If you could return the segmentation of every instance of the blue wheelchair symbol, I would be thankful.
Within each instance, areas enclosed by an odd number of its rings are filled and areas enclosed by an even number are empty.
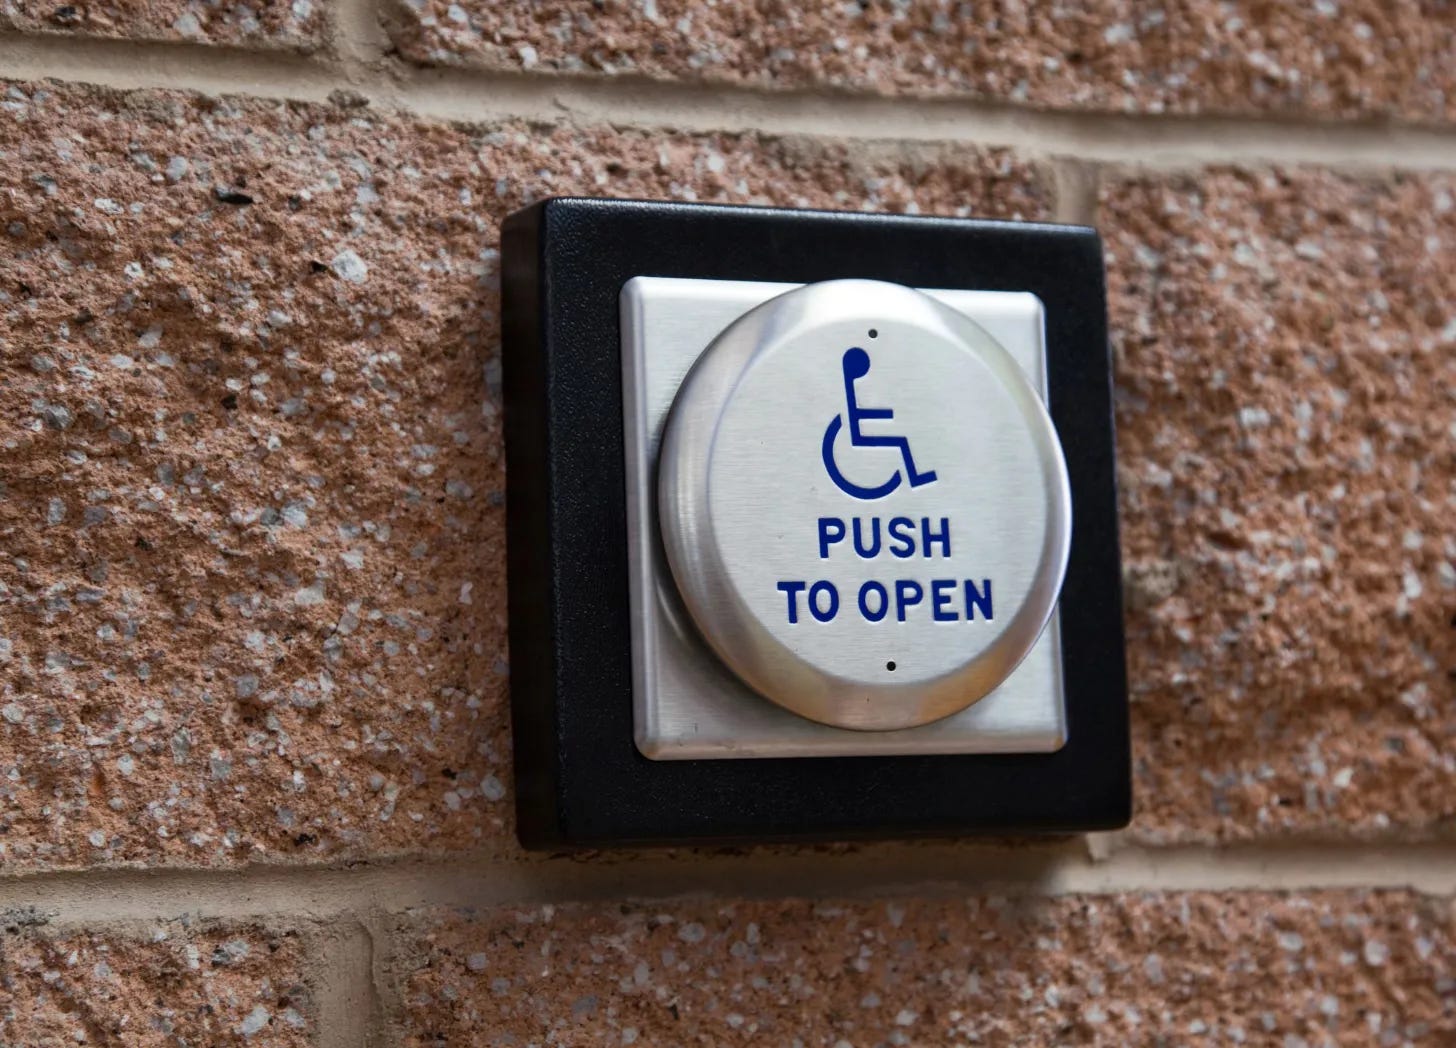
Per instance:
[[[871,364],[868,353],[863,348],[853,347],[844,352],[842,363],[847,411],[842,415],[836,415],[825,431],[822,446],[822,457],[827,472],[836,485],[847,494],[862,500],[879,499],[895,491],[902,481],[902,472],[897,469],[885,482],[873,487],[863,487],[848,480],[839,469],[835,460],[835,442],[847,418],[851,446],[861,447],[894,447],[899,449],[904,463],[904,475],[912,489],[936,481],[936,472],[917,472],[907,437],[866,435],[861,431],[860,423],[865,420],[890,420],[894,414],[892,409],[863,408],[858,405],[854,387],[856,381],[868,374]]]

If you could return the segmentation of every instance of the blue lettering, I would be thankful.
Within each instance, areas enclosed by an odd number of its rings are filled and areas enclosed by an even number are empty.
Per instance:
[[[967,621],[974,620],[976,609],[980,610],[985,620],[989,621],[993,620],[992,599],[992,585],[990,579],[983,579],[984,593],[977,589],[973,580],[966,579],[965,584],[965,590],[967,610]]]
[[[959,617],[955,611],[950,609],[950,603],[952,599],[951,591],[955,585],[955,579],[938,579],[931,582],[933,610],[933,617],[935,621],[945,622],[950,621],[958,621]]]
[[[948,518],[942,517],[940,521],[940,532],[936,533],[932,531],[930,518],[922,518],[921,524],[922,532],[923,555],[928,558],[932,556],[931,549],[934,544],[940,543],[943,549],[942,556],[948,558],[951,554],[949,527]]]
[[[861,518],[855,517],[853,521],[853,541],[856,552],[863,558],[868,559],[872,558],[878,554],[881,545],[880,530],[880,520],[876,517],[870,519],[870,543],[867,547],[862,535]]]
[[[872,580],[864,583],[860,588],[858,596],[858,605],[862,615],[867,621],[876,622],[883,620],[888,610],[889,602],[888,594],[885,588],[881,583]],[[878,607],[877,611],[871,611],[867,598],[870,593],[878,593]]]
[[[836,616],[839,604],[839,599],[837,590],[831,582],[821,580],[813,584],[809,591],[808,602],[809,611],[818,622],[829,622]],[[827,594],[828,601],[827,609],[821,611],[821,596]]]
[[[906,622],[906,609],[922,602],[924,593],[923,588],[920,584],[909,580],[897,580],[895,585],[897,620],[901,622]]]
[[[787,595],[787,607],[788,623],[793,624],[798,623],[798,596],[805,588],[805,582],[788,580],[777,583],[777,589]]]
[[[911,519],[903,517],[894,517],[889,521],[888,530],[891,541],[899,545],[890,545],[889,550],[895,556],[902,559],[913,556],[915,549],[914,523]]]
[[[843,521],[838,518],[822,517],[818,519],[819,543],[819,554],[822,559],[827,559],[829,554],[829,546],[842,540],[846,534],[846,529]]]

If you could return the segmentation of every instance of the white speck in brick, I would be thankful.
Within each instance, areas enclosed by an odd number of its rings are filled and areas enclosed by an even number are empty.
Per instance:
[[[1240,424],[1247,429],[1263,428],[1270,424],[1270,416],[1267,410],[1257,407],[1247,407],[1239,409],[1238,416]]]
[[[467,581],[461,585],[458,600],[460,604],[465,605],[471,604],[471,594],[473,587],[473,583]]]
[[[483,797],[492,802],[501,800],[505,795],[505,788],[496,776],[489,774],[483,777],[479,785],[479,789]]]
[[[325,600],[324,583],[320,580],[310,586],[298,589],[293,596],[294,603],[298,606],[303,607],[321,605]]]
[[[48,501],[46,520],[47,524],[54,525],[63,521],[66,515],[66,507],[64,502],[58,498],[53,498]]]
[[[93,202],[96,208],[106,214],[111,215],[119,215],[124,213],[124,208],[115,201],[109,198],[98,198]]]
[[[144,349],[155,349],[159,344],[164,332],[162,327],[158,326],[152,326],[145,331],[139,336],[137,341],[139,346]]]
[[[1402,589],[1405,596],[1412,600],[1419,598],[1423,591],[1423,585],[1418,575],[1412,571],[1407,571],[1403,574],[1402,583]]]
[[[678,932],[678,939],[688,943],[697,943],[703,941],[706,936],[706,930],[702,924],[697,922],[691,922],[682,926]]]
[[[251,953],[251,948],[247,942],[241,939],[234,939],[222,943],[213,951],[212,962],[217,965],[224,966],[234,964],[246,958]]]
[[[360,570],[363,566],[363,553],[361,550],[353,549],[344,551],[340,554],[340,558],[349,569],[356,570]]]
[[[212,779],[221,781],[229,779],[232,772],[232,762],[220,756],[214,755],[209,760],[209,768]]]
[[[463,805],[459,793],[452,790],[444,793],[442,798],[445,805],[450,811],[459,811]]]
[[[126,777],[130,777],[133,773],[135,769],[135,761],[131,755],[125,754],[118,758],[117,765],[119,772]]]
[[[360,256],[351,249],[345,249],[337,254],[330,263],[333,271],[339,278],[348,282],[357,284],[365,282],[368,276],[368,267]]]
[[[1403,691],[1398,695],[1398,701],[1407,708],[1420,714],[1428,713],[1428,688],[1424,682],[1418,682]]]
[[[172,182],[177,182],[184,178],[189,173],[190,165],[186,159],[180,156],[173,156],[168,161],[164,170],[165,177]]]
[[[531,69],[537,65],[539,56],[535,48],[529,45],[521,45],[517,47],[517,52],[520,58],[521,64],[524,69]]]
[[[257,692],[259,681],[257,675],[249,673],[238,676],[235,680],[235,691],[238,698],[245,699],[254,696]]]
[[[311,0],[293,0],[291,10],[295,18],[299,21],[305,21],[309,19],[313,11]]]
[[[1373,967],[1383,966],[1389,958],[1389,950],[1385,943],[1376,940],[1366,940],[1363,946],[1363,956],[1366,963]]]
[[[918,1020],[918,1014],[908,1009],[903,1009],[897,1013],[894,1021],[897,1026],[907,1027],[912,1025]]]
[[[66,430],[74,423],[74,414],[62,404],[43,404],[39,411],[41,417],[46,426],[55,430]]]
[[[10,723],[15,724],[21,723],[24,718],[24,710],[16,703],[12,702],[0,709],[0,716]]]
[[[467,967],[474,972],[480,972],[485,970],[488,962],[486,953],[472,953],[467,960]]]
[[[285,522],[293,527],[304,528],[308,526],[308,517],[305,507],[298,503],[290,503],[282,509],[282,517]]]
[[[265,1028],[269,1023],[271,1016],[269,1010],[264,1006],[260,1004],[254,1007],[241,1023],[239,1028],[241,1033],[246,1037],[251,1037]]]
[[[94,848],[102,848],[106,846],[106,836],[103,830],[97,829],[90,832],[87,836],[88,841]]]
[[[1303,949],[1304,943],[1302,936],[1294,932],[1280,932],[1277,936],[1277,940],[1280,947],[1286,951],[1292,953],[1299,952]]]

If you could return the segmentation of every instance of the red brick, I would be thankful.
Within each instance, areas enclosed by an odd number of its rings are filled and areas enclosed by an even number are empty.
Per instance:
[[[1291,832],[1331,835],[1437,831],[1456,815],[1456,529],[1456,180],[1446,174],[1345,177],[1313,170],[1221,171],[1186,176],[1112,175],[1102,193],[1116,356],[1124,553],[1129,581],[1129,644],[1141,833],[1160,839],[1244,838]]]
[[[404,946],[392,967],[403,1002],[402,1043],[419,1048],[471,1043],[486,1031],[502,1043],[623,1044],[799,1044],[810,1046],[893,1044],[1181,1044],[1185,1043],[1446,1045],[1456,1038],[1456,941],[1449,904],[1401,894],[1198,894],[1094,898],[743,902],[575,905],[469,915],[434,914],[399,923]]]
[[[277,49],[311,51],[323,45],[325,28],[323,0],[258,0],[248,3],[228,2],[216,3],[205,0],[104,0],[67,4],[29,0],[0,0],[0,25],[31,33],[121,38],[138,41],[191,41],[268,50]]]
[[[510,845],[498,326],[497,225],[503,215],[542,195],[570,193],[1045,217],[1051,205],[1039,173],[1004,154],[951,149],[915,153],[768,139],[512,126],[472,131],[349,109],[147,94],[116,95],[38,85],[12,89],[0,135],[0,445],[8,460],[0,509],[0,658],[0,862],[13,868],[119,863],[231,864]]]
[[[0,1044],[41,1048],[82,1045],[125,1045],[129,1048],[171,1048],[178,1045],[247,1046],[254,1048],[302,1048],[310,1043],[315,1021],[312,994],[304,979],[304,949],[299,935],[254,927],[198,926],[180,922],[123,928],[51,929],[39,916],[11,913],[0,914]]]
[[[1449,119],[1456,114],[1456,9],[1444,0],[1352,0],[1315,3],[1113,0],[1066,0],[1012,5],[1001,0],[910,0],[906,3],[772,2],[667,0],[606,0],[591,5],[565,0],[401,0],[391,9],[395,41],[414,61],[561,72],[623,75],[779,88],[835,87],[890,94],[967,96],[1036,106],[1140,112],[1235,112]]]

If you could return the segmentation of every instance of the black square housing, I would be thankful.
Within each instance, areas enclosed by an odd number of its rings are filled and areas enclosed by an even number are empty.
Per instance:
[[[509,637],[518,836],[527,848],[1080,832],[1122,827],[1131,815],[1131,784],[1111,390],[1102,249],[1095,230],[1063,225],[616,200],[550,199],[511,215],[502,227],[505,426],[508,484]],[[1057,753],[652,761],[637,751],[634,739],[619,294],[630,277],[645,276],[807,283],[840,278],[866,278],[922,287],[1034,292],[1044,305],[1050,412],[1060,438],[1070,479],[1073,527],[1070,557],[1059,604],[1068,741]]]

